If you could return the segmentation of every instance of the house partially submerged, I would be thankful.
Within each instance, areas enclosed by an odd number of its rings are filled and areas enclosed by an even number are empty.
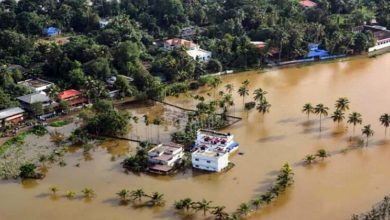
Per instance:
[[[25,111],[22,109],[18,107],[12,107],[14,108],[9,108],[1,110],[0,111],[0,130],[2,130],[6,128],[6,126],[11,125],[15,125],[21,122],[25,119],[24,116]]]
[[[364,31],[368,31],[372,32],[374,36],[376,41],[374,46],[368,49],[369,53],[378,51],[382,50],[386,50],[390,49],[390,30],[389,30],[385,27],[378,25],[364,25],[362,26],[355,27],[351,30],[355,33],[363,32]]]
[[[40,93],[44,92],[52,86],[55,84],[53,83],[42,79],[36,78],[38,79],[29,79],[22,81],[18,82],[19,85],[22,85],[29,88],[30,89],[34,92],[36,93]]]
[[[238,149],[239,144],[234,141],[234,135],[227,133],[221,133],[216,131],[208,130],[198,130],[197,133],[197,139],[196,139],[192,155],[192,164],[194,168],[209,171],[216,172],[220,172],[229,165],[229,155]]]
[[[184,151],[182,147],[178,146],[171,145],[165,144],[161,144],[153,148],[148,152],[149,170],[152,172],[160,173],[165,174],[169,173],[174,170],[175,166],[176,165],[181,161],[184,155]]]

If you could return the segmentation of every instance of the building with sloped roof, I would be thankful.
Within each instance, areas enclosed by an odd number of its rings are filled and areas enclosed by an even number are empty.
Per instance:
[[[0,130],[3,130],[7,125],[20,123],[21,122],[24,120],[24,115],[25,111],[19,107],[12,107],[14,108],[9,108],[1,110],[0,111]]]

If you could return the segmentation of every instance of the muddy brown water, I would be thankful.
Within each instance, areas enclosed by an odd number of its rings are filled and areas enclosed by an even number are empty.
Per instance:
[[[267,98],[272,105],[271,112],[263,117],[255,111],[251,112],[248,119],[242,111],[242,98],[235,95],[235,114],[244,116],[244,120],[225,130],[234,134],[244,155],[235,155],[230,159],[237,165],[227,173],[217,174],[204,174],[190,171],[171,177],[162,177],[128,174],[124,173],[120,165],[124,157],[123,153],[133,150],[135,145],[124,141],[105,143],[103,147],[94,149],[87,158],[79,151],[66,155],[67,167],[52,166],[44,180],[21,183],[17,181],[0,181],[0,219],[121,219],[200,219],[203,215],[181,216],[176,214],[172,207],[173,201],[187,197],[197,200],[204,198],[212,200],[214,205],[225,205],[229,211],[235,210],[241,202],[247,201],[266,191],[275,177],[277,171],[285,161],[293,164],[295,184],[275,202],[261,211],[251,215],[251,219],[349,219],[352,213],[359,213],[367,210],[385,195],[390,193],[390,142],[384,141],[384,129],[377,120],[381,114],[390,111],[390,97],[389,93],[390,77],[390,53],[376,58],[364,58],[343,62],[336,62],[303,67],[270,71],[266,73],[248,72],[223,77],[224,84],[233,83],[237,90],[241,82],[246,79],[250,80],[251,93],[256,88],[261,87],[269,92]],[[298,164],[306,154],[313,153],[322,148],[332,151],[337,151],[347,147],[352,128],[343,123],[339,127],[328,118],[323,121],[323,130],[319,132],[318,116],[311,116],[311,122],[307,124],[307,117],[301,113],[301,106],[307,102],[322,103],[334,110],[334,102],[339,97],[349,97],[351,110],[360,112],[363,116],[363,124],[372,124],[375,134],[370,140],[369,147],[338,154],[310,166],[302,166]],[[164,194],[167,202],[165,207],[153,209],[119,205],[115,193],[124,188],[133,189],[142,188],[149,193],[156,191]],[[86,201],[77,196],[72,201],[62,197],[66,190],[75,190],[79,195],[83,187],[91,187],[96,191],[97,197],[91,201]],[[184,96],[178,98],[168,98],[169,102],[189,107],[194,103],[188,98]],[[142,107],[128,110],[140,115],[150,110],[157,113],[162,110],[155,107]],[[53,185],[59,186],[60,190],[58,198],[50,197],[48,188]],[[355,132],[359,134],[362,126],[358,125]],[[141,126],[137,132],[142,135],[144,130]]]

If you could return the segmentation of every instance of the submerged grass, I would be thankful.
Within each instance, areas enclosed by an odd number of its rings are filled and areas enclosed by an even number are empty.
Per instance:
[[[62,127],[68,124],[68,122],[64,120],[59,120],[61,121],[58,121],[50,123],[50,126],[53,127]]]
[[[16,145],[23,144],[25,139],[27,135],[31,133],[31,130],[26,131],[22,132],[21,133],[12,138],[8,140],[2,145],[0,147],[0,156],[4,154],[8,148],[12,146],[12,145]]]

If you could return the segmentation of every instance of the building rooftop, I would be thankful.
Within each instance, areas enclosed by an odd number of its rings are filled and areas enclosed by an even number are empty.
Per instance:
[[[198,47],[199,46],[195,43],[191,41],[179,38],[171,38],[173,39],[169,39],[165,41],[165,43],[173,46],[184,46],[190,49]]]
[[[50,98],[44,94],[38,93],[33,93],[35,94],[31,94],[23,96],[17,97],[17,99],[25,103],[31,104],[39,102],[46,102],[50,101]]]
[[[304,7],[308,7],[309,8],[318,6],[316,5],[318,4],[314,2],[309,0],[303,0],[299,2],[300,5]]]
[[[163,156],[161,155],[165,155],[169,156],[173,154],[176,151],[180,149],[182,149],[182,147],[178,146],[163,144],[161,144],[151,149],[148,153],[153,154],[160,155],[159,157]]]
[[[52,85],[53,83],[50,82],[42,79],[29,79],[27,80],[26,80],[18,82],[18,84],[29,87],[34,89],[38,88]]]
[[[4,119],[15,115],[21,114],[25,112],[24,110],[18,107],[13,107],[15,108],[9,108],[1,110],[0,111],[0,119]]]
[[[205,49],[196,48],[194,49],[189,50],[185,51],[188,52],[186,53],[193,57],[199,56],[200,57],[209,55],[210,57],[211,53],[210,51],[203,50]]]
[[[81,92],[78,91],[73,89],[69,89],[71,90],[66,90],[58,94],[58,99],[62,100],[67,99],[73,97],[75,97],[81,95]]]
[[[261,49],[265,48],[266,47],[266,43],[262,41],[251,41],[251,42],[256,48]]]

